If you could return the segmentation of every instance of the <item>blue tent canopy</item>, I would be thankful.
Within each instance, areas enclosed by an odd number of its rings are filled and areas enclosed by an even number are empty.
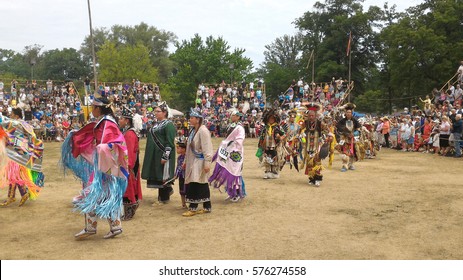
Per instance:
[[[353,111],[353,116],[357,118],[365,117],[365,114],[364,113],[354,112]]]

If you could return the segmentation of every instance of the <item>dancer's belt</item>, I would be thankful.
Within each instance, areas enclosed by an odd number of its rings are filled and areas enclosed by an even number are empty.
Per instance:
[[[192,151],[196,158],[200,159],[204,159],[204,154],[202,153],[196,152],[196,151],[192,149]]]

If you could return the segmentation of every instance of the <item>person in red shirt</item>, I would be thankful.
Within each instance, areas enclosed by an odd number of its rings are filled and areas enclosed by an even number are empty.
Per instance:
[[[133,218],[141,200],[142,200],[142,194],[140,174],[139,149],[139,138],[134,128],[133,121],[134,114],[130,109],[124,106],[122,112],[122,114],[118,122],[124,136],[127,147],[128,157],[128,168],[129,174],[127,188],[123,197],[124,212],[122,216],[122,220],[129,220]]]
[[[432,126],[429,119],[427,118],[424,123],[422,138],[423,145],[425,146],[425,151],[422,153],[427,153],[432,149],[430,143],[429,144],[430,137],[432,130]]]

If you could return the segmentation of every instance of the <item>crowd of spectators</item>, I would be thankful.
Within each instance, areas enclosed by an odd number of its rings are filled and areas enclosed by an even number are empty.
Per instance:
[[[415,105],[411,109],[405,108],[401,114],[382,117],[376,119],[374,123],[378,142],[384,146],[397,149],[406,152],[414,152],[431,153],[442,156],[446,156],[461,157],[462,135],[463,122],[462,118],[463,112],[462,105],[463,91],[462,87],[463,81],[463,60],[459,69],[456,75],[457,79],[453,81],[449,81],[441,90],[434,88],[430,95],[426,95],[425,99],[420,99],[422,106]]]
[[[25,120],[29,122],[34,128],[38,137],[46,141],[62,141],[70,130],[81,127],[86,121],[85,111],[89,111],[94,98],[91,80],[87,77],[84,81],[84,93],[80,94],[72,82],[43,81],[21,82],[14,80],[10,81],[10,88],[6,90],[4,82],[0,79],[0,114],[9,115],[13,107],[18,106],[24,110]],[[231,109],[237,109],[246,111],[243,123],[247,136],[253,138],[258,137],[262,124],[261,120],[264,109],[268,106],[264,82],[261,78],[253,81],[229,84],[224,82],[213,84],[200,84],[197,89],[195,105],[205,116],[206,124],[213,137],[222,137],[226,130]],[[153,107],[161,100],[160,88],[155,84],[143,83],[135,79],[130,83],[100,83],[96,93],[113,99],[116,110],[126,106],[135,110],[141,119],[140,126],[140,136],[144,138],[154,121]],[[336,105],[342,100],[346,87],[346,81],[333,78],[332,82],[319,85],[293,80],[286,92],[282,93],[273,105],[288,110],[299,106],[303,101],[315,101],[323,104],[330,108],[331,104]],[[173,119],[177,126],[179,134],[184,135],[188,132],[188,120],[183,116],[177,116]]]
[[[297,81],[293,80],[285,92],[282,92],[274,102],[267,103],[267,98],[263,79],[258,79],[254,82],[248,82],[244,81],[239,84],[227,84],[223,81],[219,84],[199,84],[196,96],[196,107],[203,112],[207,126],[211,132],[212,137],[220,137],[224,135],[228,123],[228,119],[231,109],[241,110],[244,114],[242,121],[247,137],[250,138],[258,137],[260,131],[262,126],[262,115],[265,108],[272,106],[276,108],[281,108],[282,119],[284,120],[288,115],[288,111],[299,107],[305,102],[318,102],[325,106],[325,114],[329,113],[330,111],[344,100],[348,91],[348,81],[341,78],[337,79],[333,77],[331,82],[317,84],[304,82],[301,78]]]
[[[213,137],[223,137],[226,133],[229,117],[234,108],[245,112],[242,122],[248,138],[257,138],[262,126],[262,116],[264,109],[270,106],[281,108],[283,121],[288,111],[299,107],[305,102],[317,102],[323,105],[324,114],[329,114],[344,101],[349,91],[349,83],[341,78],[336,79],[333,77],[331,82],[316,84],[293,80],[286,91],[281,93],[273,103],[268,104],[263,79],[247,82],[227,84],[223,81],[216,84],[201,84],[197,87],[195,106],[205,116],[205,123]],[[445,156],[461,156],[456,144],[461,138],[461,123],[463,91],[462,87],[463,67],[462,73],[454,83],[441,90],[434,89],[431,94],[422,99],[423,106],[414,105],[409,111],[407,107],[400,114],[363,118],[362,121],[369,124],[374,131],[378,143],[385,147],[394,148],[404,151],[416,151],[439,154]],[[9,89],[0,79],[0,114],[8,115],[13,107],[17,106],[23,108],[25,118],[34,128],[38,137],[46,141],[62,141],[70,130],[81,127],[86,121],[84,110],[90,106],[94,97],[89,78],[84,81],[84,93],[82,102],[76,88],[72,82],[36,81],[20,83],[15,80],[11,81]],[[156,104],[162,100],[160,89],[156,84],[143,83],[135,79],[130,83],[101,83],[98,87],[98,94],[112,98],[117,111],[123,106],[133,108],[140,120],[138,129],[141,137],[145,137],[155,120],[153,110]],[[188,121],[184,115],[174,116],[179,136],[188,134]]]

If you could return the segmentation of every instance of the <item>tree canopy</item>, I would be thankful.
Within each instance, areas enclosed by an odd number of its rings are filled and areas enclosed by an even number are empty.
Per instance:
[[[172,73],[173,63],[168,59],[169,53],[168,49],[169,45],[175,43],[176,35],[172,32],[160,30],[143,22],[134,26],[113,25],[109,31],[105,28],[96,29],[94,32],[94,40],[95,52],[99,53],[100,49],[108,42],[113,44],[117,48],[129,46],[134,47],[142,45],[146,48],[151,63],[153,67],[157,68],[158,74],[158,79],[165,82]],[[92,54],[91,50],[90,37],[87,36],[81,46],[81,52],[84,56],[84,60],[91,62],[92,60]],[[99,57],[97,54],[97,61],[99,61]]]
[[[113,43],[108,41],[101,48],[98,52],[100,67],[99,79],[103,81],[112,82],[129,82],[134,79],[138,79],[145,82],[154,82],[158,80],[158,70],[150,63],[149,51],[147,47],[140,43],[134,46],[130,45],[122,45],[118,47]]]
[[[363,7],[363,0],[326,0],[314,3],[314,7],[293,22],[297,30],[293,35],[287,34],[279,37],[265,47],[265,61],[255,71],[251,60],[244,56],[245,48],[232,49],[224,38],[205,37],[195,34],[191,39],[178,42],[175,33],[158,29],[143,22],[134,26],[115,25],[110,28],[94,29],[94,38],[100,81],[127,81],[135,78],[163,85],[172,101],[178,102],[179,108],[192,106],[196,87],[201,83],[234,83],[258,77],[264,77],[268,96],[274,96],[286,90],[293,79],[303,78],[307,82],[328,82],[334,77],[347,79],[349,74],[349,61],[351,61],[351,79],[355,84],[352,101],[358,102],[358,110],[377,113],[391,111],[395,107],[410,106],[433,89],[443,87],[455,72],[463,56],[463,1],[427,0],[402,12],[397,12],[395,7],[390,5]],[[43,46],[37,45],[26,46],[22,53],[0,48],[0,77],[20,77],[26,79],[81,79],[92,74],[90,41],[87,35],[79,50],[69,49],[42,51]],[[169,53],[169,45],[176,47],[174,53]],[[349,37],[351,50],[347,52]],[[315,71],[310,67],[313,62]]]
[[[211,36],[207,37],[205,41],[196,33],[195,36],[189,40],[184,40],[180,43],[176,44],[176,50],[170,57],[175,64],[175,74],[169,79],[169,83],[178,94],[178,100],[180,103],[185,102],[184,107],[192,106],[194,103],[194,98],[197,87],[200,83],[210,83],[217,84],[224,80],[228,84],[234,82],[239,82],[251,72],[252,68],[252,61],[248,58],[243,56],[245,50],[236,48],[232,52],[229,45],[224,39],[220,37],[216,39]]]

